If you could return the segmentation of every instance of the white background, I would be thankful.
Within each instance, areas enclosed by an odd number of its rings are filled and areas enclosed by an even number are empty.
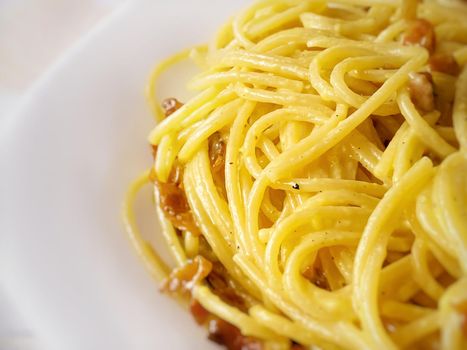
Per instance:
[[[60,56],[65,50],[71,46],[83,35],[88,32],[102,19],[107,16],[125,0],[0,0],[0,129],[2,125],[2,121],[20,105],[23,97],[34,83]],[[0,350],[7,350],[40,349],[40,345],[30,330],[28,325],[2,290],[0,280]]]

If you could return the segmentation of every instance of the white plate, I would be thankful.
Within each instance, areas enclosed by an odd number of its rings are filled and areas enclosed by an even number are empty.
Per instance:
[[[143,0],[128,3],[65,56],[31,93],[21,112],[0,128],[0,221],[1,225],[0,266],[3,286],[19,307],[36,334],[46,342],[46,349],[217,349],[206,338],[205,331],[196,326],[192,318],[166,296],[160,295],[156,284],[146,272],[130,246],[123,229],[120,214],[122,199],[130,181],[151,162],[146,136],[153,124],[143,97],[143,88],[153,64],[168,55],[188,46],[207,41],[223,21],[249,1],[213,0],[173,0],[167,1]]]

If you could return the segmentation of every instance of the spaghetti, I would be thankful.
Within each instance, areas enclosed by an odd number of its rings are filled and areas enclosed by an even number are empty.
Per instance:
[[[148,136],[155,155],[154,166],[132,185],[125,206],[125,218],[131,240],[151,273],[164,282],[161,289],[189,301],[197,322],[209,326],[210,338],[232,349],[298,349],[310,346],[326,349],[467,349],[467,67],[467,3],[443,0],[261,0],[228,22],[210,46],[187,50],[162,63],[152,74],[147,96],[159,123]],[[132,204],[138,190],[147,183],[155,184],[155,199],[164,237],[177,265],[169,268],[137,230]],[[162,70],[192,55],[204,70],[188,84],[200,93],[184,104],[174,99],[166,100],[162,109],[156,97],[156,79]]]

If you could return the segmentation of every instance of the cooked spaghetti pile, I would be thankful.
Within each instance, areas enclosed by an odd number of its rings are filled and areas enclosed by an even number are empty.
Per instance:
[[[467,349],[467,67],[467,3],[461,1],[373,0],[268,0],[257,2],[223,26],[212,45],[185,51],[159,65],[152,75],[147,94],[159,122],[148,138],[154,150],[154,165],[132,185],[125,208],[130,237],[152,274],[163,281],[162,290],[189,302],[196,320],[209,328],[210,338],[232,349],[298,349],[313,345],[323,349]],[[138,189],[147,183],[155,184],[155,199],[165,238],[177,266],[169,268],[138,232],[131,206]],[[167,98],[161,107],[156,95],[156,80],[163,69],[191,55],[203,70],[187,84],[197,95],[186,102]]]

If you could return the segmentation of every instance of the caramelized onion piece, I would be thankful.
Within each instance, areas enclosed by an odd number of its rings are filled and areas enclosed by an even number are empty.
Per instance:
[[[224,170],[225,158],[226,146],[224,141],[223,141],[219,132],[215,132],[209,139],[209,154],[211,165],[213,172],[218,172]]]
[[[427,73],[411,73],[410,78],[408,83],[408,87],[411,98],[414,104],[421,110],[425,112],[429,112],[434,110],[434,99],[432,79],[431,74]]]
[[[217,319],[211,319],[208,325],[209,336],[208,337],[210,340],[225,346],[229,350],[262,350],[262,343],[258,340],[251,337],[247,337],[241,334],[240,330],[236,327],[229,323],[223,320],[215,318]]]
[[[164,99],[161,104],[163,110],[166,117],[170,116],[172,114],[181,107],[183,106],[183,103],[182,103],[175,98],[166,98],[168,99]]]
[[[444,73],[456,76],[459,72],[459,66],[457,62],[452,55],[438,53],[431,56],[428,64],[430,71],[435,71]]]
[[[425,48],[431,53],[435,52],[436,40],[435,33],[432,24],[428,21],[424,19],[418,19],[411,22],[408,27],[404,35],[402,40],[404,45],[417,45]]]
[[[196,285],[206,278],[211,271],[212,265],[210,261],[198,255],[191,261],[181,267],[174,269],[168,278],[162,283],[161,288],[162,291],[172,293],[179,292],[183,295],[187,295],[192,289]]]

